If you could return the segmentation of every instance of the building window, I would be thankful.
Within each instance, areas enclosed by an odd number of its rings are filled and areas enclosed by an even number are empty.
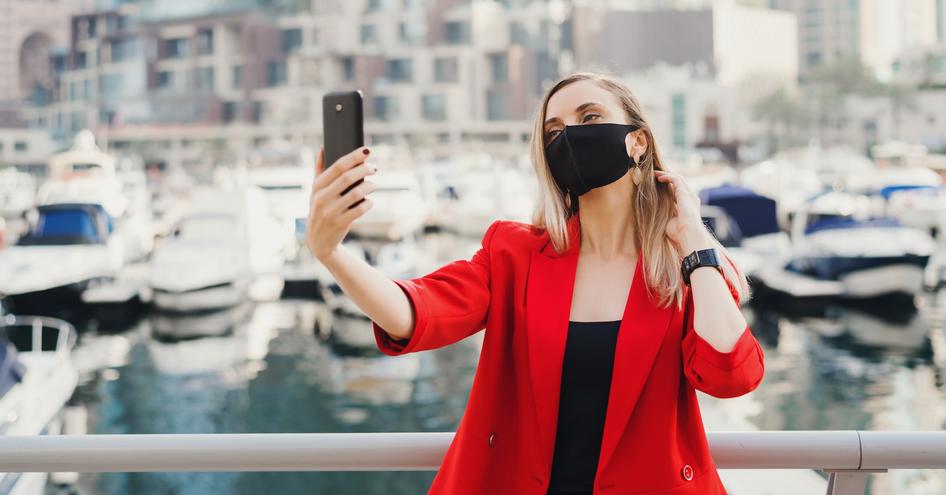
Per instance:
[[[174,85],[174,75],[172,71],[159,71],[156,76],[156,87],[160,89],[171,89]]]
[[[268,63],[267,77],[268,85],[271,86],[280,86],[286,84],[287,80],[287,67],[285,61],[272,61]]]
[[[199,67],[194,69],[194,77],[195,89],[200,92],[206,93],[209,92],[213,92],[214,88],[214,72],[213,67],[207,66],[209,67]]]
[[[510,31],[510,43],[514,44],[529,45],[531,44],[531,38],[528,31],[521,22],[513,21],[509,25]]]
[[[284,53],[294,53],[299,51],[302,45],[302,30],[298,28],[294,28],[290,29],[286,29],[282,30],[282,49]]]
[[[231,81],[231,85],[233,89],[238,89],[242,88],[243,84],[242,78],[243,74],[243,69],[242,65],[236,65],[232,67]]]
[[[505,53],[488,54],[492,80],[495,83],[507,82],[508,78],[508,57]]]
[[[85,125],[86,121],[84,112],[70,112],[70,130],[75,131],[82,129]]]
[[[86,51],[78,51],[75,56],[74,65],[74,69],[83,69],[87,67],[88,59]]]
[[[365,12],[373,12],[380,11],[382,7],[382,0],[367,0],[365,6]]]
[[[99,88],[99,95],[106,98],[118,96],[121,91],[122,81],[121,74],[106,74],[99,76],[98,82]]]
[[[704,115],[704,142],[711,143],[718,143],[720,139],[720,128],[719,117],[714,114]]]
[[[395,96],[375,96],[372,101],[372,112],[374,117],[383,121],[389,121],[395,119],[398,113],[397,100]]]
[[[88,39],[95,36],[95,27],[94,18],[84,17],[86,18],[80,18],[76,20],[77,35],[80,40]]]
[[[673,93],[671,103],[672,121],[673,145],[678,148],[685,148],[687,143],[686,138],[686,99],[684,94],[680,93]]]
[[[252,101],[252,113],[251,118],[254,123],[258,123],[261,121],[264,111],[264,107],[263,102],[259,101]]]
[[[229,101],[223,103],[222,109],[222,113],[221,118],[224,123],[228,123],[233,121],[237,119],[238,115],[238,103],[236,102]]]
[[[806,55],[806,61],[808,66],[818,66],[821,62],[821,52],[808,52]]]
[[[446,120],[446,99],[444,94],[428,94],[421,96],[422,115],[425,120],[434,121],[442,121]]]
[[[399,22],[399,37],[402,42],[413,45],[420,45],[424,41],[425,33],[425,26],[423,23],[413,22]]]
[[[390,81],[397,82],[410,82],[412,78],[412,61],[409,59],[396,59],[387,61],[387,76]]]
[[[348,56],[342,58],[341,61],[343,79],[346,81],[350,81],[354,79],[354,61],[353,57]]]
[[[377,37],[377,33],[376,26],[372,24],[364,24],[360,26],[360,39],[362,44],[376,43],[378,41]]]
[[[119,62],[125,59],[126,55],[124,52],[124,43],[120,40],[114,40],[109,43],[110,60],[112,62]]]
[[[188,52],[188,40],[185,38],[177,38],[175,39],[169,39],[164,41],[165,49],[165,58],[179,58],[187,56]]]
[[[508,118],[507,92],[503,90],[487,90],[487,120],[507,120]]]
[[[25,152],[27,149],[27,143],[24,141],[15,141],[14,144],[14,151],[17,152]]]
[[[458,60],[454,57],[439,57],[434,59],[434,78],[435,82],[443,82],[450,83],[458,81]]]
[[[67,66],[67,57],[63,54],[56,54],[51,56],[51,62],[54,73],[58,74],[66,70]]]
[[[197,33],[197,51],[198,55],[208,55],[213,53],[214,49],[214,41],[213,30],[209,27],[204,29],[200,29]]]
[[[459,44],[468,43],[470,39],[470,27],[468,22],[453,21],[444,23],[444,33],[445,41],[450,44]]]

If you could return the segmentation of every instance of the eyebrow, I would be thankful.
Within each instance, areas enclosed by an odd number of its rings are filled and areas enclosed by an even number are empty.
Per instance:
[[[593,102],[587,102],[580,105],[575,109],[574,113],[580,113],[586,109],[590,107],[600,107],[599,103]],[[544,124],[547,125],[553,122],[560,120],[558,117],[553,117],[546,120]]]

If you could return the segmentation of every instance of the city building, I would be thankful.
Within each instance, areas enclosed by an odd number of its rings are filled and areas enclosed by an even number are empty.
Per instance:
[[[25,99],[40,104],[47,88],[53,84],[49,60],[57,47],[64,47],[69,45],[69,22],[71,14],[87,9],[93,4],[93,0],[49,0],[40,2],[33,0],[0,0],[0,128],[24,126],[19,112]]]
[[[658,10],[642,10],[617,2],[606,8],[588,2],[521,0],[499,2],[464,0],[363,0],[355,2],[304,2],[249,0],[234,2],[195,0],[184,3],[122,1],[70,17],[68,43],[49,59],[52,82],[23,114],[33,128],[49,128],[56,140],[66,143],[77,130],[91,127],[106,146],[142,153],[148,161],[177,167],[228,161],[276,140],[315,146],[321,142],[321,96],[331,90],[360,89],[364,96],[368,142],[428,148],[443,154],[486,146],[495,154],[520,154],[525,151],[536,106],[545,88],[562,74],[575,70],[604,68],[630,79],[658,65],[677,66],[695,82],[685,95],[691,110],[684,139],[671,131],[672,142],[682,150],[703,142],[706,135],[737,142],[736,130],[746,127],[731,120],[730,105],[745,106],[772,88],[794,84],[797,79],[796,35],[793,14],[737,2],[714,2],[709,8],[690,1],[684,10],[670,10],[671,5],[653,5]],[[705,111],[696,101],[727,93],[723,88],[734,88],[737,100],[726,99],[726,111]],[[672,107],[655,105],[654,119],[672,119]]]
[[[799,34],[798,53],[801,76],[807,75],[812,69],[846,59],[857,59],[870,68],[879,79],[888,80],[892,75],[894,61],[903,51],[931,44],[943,36],[943,0],[769,0],[769,7],[796,13]]]
[[[572,37],[576,64],[580,67],[602,67],[623,72],[641,71],[658,64],[693,66],[698,72],[707,73],[720,84],[744,88],[747,98],[754,98],[782,86],[794,86],[798,76],[796,23],[793,15],[769,9],[742,5],[730,2],[718,2],[708,8],[679,10],[662,9],[646,11],[603,8],[591,5],[576,7],[572,21],[574,26]]]

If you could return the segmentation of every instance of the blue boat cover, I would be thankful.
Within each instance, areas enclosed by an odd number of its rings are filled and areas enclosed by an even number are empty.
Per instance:
[[[730,184],[726,184],[721,186],[700,190],[700,197],[703,204],[718,206],[723,209],[738,225],[743,237],[753,237],[759,235],[779,232],[776,209],[776,201],[770,198],[758,194],[750,189]]]
[[[897,192],[910,190],[915,191],[919,191],[933,196],[939,192],[939,186],[925,185],[892,185],[890,186],[885,186],[879,190],[880,195],[886,199],[889,199],[891,195]]]
[[[898,219],[885,217],[862,220],[855,219],[845,216],[838,216],[821,219],[806,226],[804,233],[809,234],[815,232],[824,230],[845,229],[888,227],[898,227],[903,225]]]

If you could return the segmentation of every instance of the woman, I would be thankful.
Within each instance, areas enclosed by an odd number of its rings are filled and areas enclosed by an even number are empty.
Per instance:
[[[480,249],[468,260],[456,260],[423,277],[391,281],[339,245],[352,222],[371,207],[370,198],[349,209],[375,189],[369,180],[339,196],[351,184],[376,172],[365,147],[343,158],[315,179],[307,245],[335,276],[343,290],[371,318],[378,348],[393,356],[450,345],[486,327],[483,346],[466,411],[428,494],[725,494],[706,442],[695,389],[719,397],[735,397],[753,390],[763,377],[763,354],[738,306],[748,295],[747,279],[701,222],[699,200],[680,176],[664,169],[638,101],[620,81],[600,74],[580,73],[566,77],[551,88],[541,102],[532,137],[532,158],[541,194],[533,224],[497,220],[486,231]],[[687,285],[680,264],[687,254],[714,247],[722,266],[693,268]]]

